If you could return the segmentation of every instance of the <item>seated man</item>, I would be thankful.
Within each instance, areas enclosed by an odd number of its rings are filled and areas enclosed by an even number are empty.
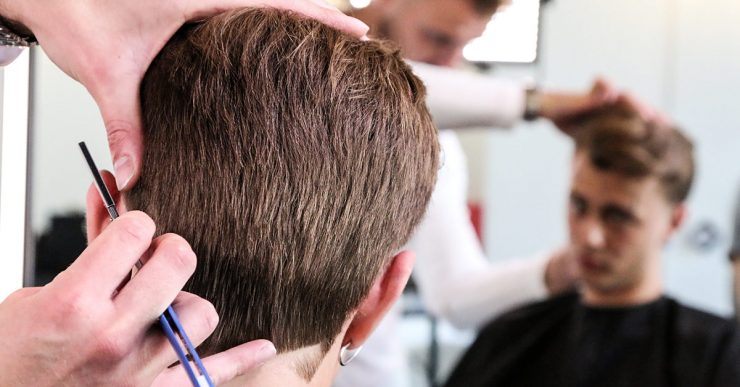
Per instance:
[[[180,30],[156,57],[140,86],[146,142],[142,175],[137,185],[124,196],[126,210],[143,210],[155,220],[159,233],[175,232],[190,242],[198,256],[198,267],[186,289],[212,301],[222,319],[213,335],[198,348],[203,357],[254,339],[265,338],[274,342],[279,355],[239,381],[239,385],[270,386],[329,386],[341,362],[348,362],[401,292],[410,273],[414,255],[399,251],[424,213],[439,167],[437,133],[424,104],[424,88],[395,50],[377,41],[363,41],[287,12],[264,9],[250,9],[228,13]],[[102,211],[92,223],[106,224]]]
[[[580,291],[509,312],[486,326],[450,376],[447,386],[724,386],[740,386],[740,343],[737,329],[732,322],[682,305],[663,294],[661,271],[661,251],[686,217],[685,201],[694,175],[693,145],[679,130],[646,123],[622,106],[613,106],[586,117],[575,136],[576,148],[574,156],[569,209],[570,246],[584,279]]]

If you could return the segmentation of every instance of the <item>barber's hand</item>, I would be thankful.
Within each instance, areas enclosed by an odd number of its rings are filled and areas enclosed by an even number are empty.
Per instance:
[[[47,54],[61,69],[84,85],[92,95],[101,111],[105,124],[119,188],[129,188],[139,177],[142,150],[141,122],[139,104],[139,87],[141,79],[152,60],[168,40],[186,21],[199,19],[233,8],[253,6],[266,6],[284,9],[289,9],[360,37],[366,34],[368,27],[358,20],[347,16],[320,0],[54,0],[0,0],[0,15],[21,23],[32,31]]]
[[[575,288],[580,277],[577,263],[571,248],[564,247],[554,252],[551,256],[547,264],[545,276],[545,280],[546,286],[550,295],[556,295]]]
[[[568,134],[572,131],[574,122],[582,115],[609,104],[615,103],[619,97],[619,92],[608,81],[601,79],[597,79],[592,86],[588,93],[574,93],[547,91],[540,92],[540,115],[544,118],[551,120],[559,129]]]
[[[607,81],[602,79],[597,79],[588,93],[584,94],[545,91],[540,94],[541,109],[540,114],[543,118],[549,119],[564,133],[570,135],[578,125],[580,119],[585,115],[597,109],[609,106],[619,106],[635,112],[646,121],[655,123],[658,128],[670,128],[672,123],[668,116],[628,92],[617,89]]]
[[[196,268],[196,258],[187,242],[171,233],[152,240],[155,229],[153,221],[142,212],[128,212],[108,225],[73,264],[44,288],[25,288],[14,293],[0,304],[0,341],[3,353],[0,357],[0,372],[4,385],[21,386],[88,386],[111,385],[149,386],[154,383],[163,386],[185,385],[189,383],[185,372],[178,368],[167,369],[178,359],[155,320],[175,298],[174,306],[186,331],[195,343],[201,343],[215,328],[218,318],[212,305],[199,297],[179,291]],[[274,353],[274,347],[267,341],[259,340],[204,360],[214,380],[221,382],[229,380],[264,361]],[[149,259],[133,279],[117,290],[139,258],[148,252]]]
[[[654,123],[659,128],[668,129],[672,128],[673,122],[666,114],[634,96],[633,94],[626,92],[621,92],[614,104],[621,107],[635,112],[645,121]]]

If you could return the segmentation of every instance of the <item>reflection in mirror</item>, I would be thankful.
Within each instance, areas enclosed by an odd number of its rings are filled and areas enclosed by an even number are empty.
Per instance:
[[[740,34],[740,3],[735,1],[705,2],[608,2],[555,0],[541,10],[542,25],[537,63],[522,65],[494,65],[491,75],[507,78],[535,78],[542,85],[564,89],[581,89],[596,76],[606,76],[621,88],[626,88],[674,118],[695,141],[698,171],[690,198],[688,219],[664,251],[663,276],[667,292],[685,304],[727,317],[733,313],[733,275],[727,256],[732,239],[732,219],[740,178],[740,115],[735,91],[740,90],[740,39],[729,39]],[[557,248],[568,240],[566,203],[569,184],[572,143],[549,124],[541,120],[504,131],[486,127],[479,131],[460,133],[461,143],[468,157],[470,198],[482,217],[481,241],[490,261],[507,262]],[[110,158],[98,110],[84,88],[61,73],[39,50],[33,59],[32,165],[30,223],[36,271],[32,284],[44,284],[74,259],[84,247],[84,199],[91,180],[75,144],[85,139],[97,161],[110,170]],[[397,329],[398,344],[405,347],[410,371],[404,376],[407,386],[441,385],[477,332],[473,329],[459,330],[443,320],[433,318],[416,292],[408,292],[401,308],[406,311],[401,322],[378,329]],[[740,278],[740,263],[735,261],[735,278]],[[740,298],[740,280],[734,286]]]

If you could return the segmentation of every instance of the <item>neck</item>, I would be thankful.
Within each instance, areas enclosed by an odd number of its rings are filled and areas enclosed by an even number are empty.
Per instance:
[[[298,371],[311,364],[319,352],[319,345],[303,348],[298,350],[280,354],[256,369],[250,371],[246,374],[224,385],[230,387],[246,387],[273,386],[296,387],[327,387],[331,386],[339,367],[338,359],[339,347],[335,344],[321,360],[315,373],[309,382]]]
[[[584,304],[591,306],[603,306],[610,307],[633,306],[648,303],[657,300],[663,293],[663,283],[661,274],[660,259],[653,259],[654,264],[650,267],[646,268],[644,275],[633,284],[622,288],[605,290],[586,284],[581,289],[581,299]]]

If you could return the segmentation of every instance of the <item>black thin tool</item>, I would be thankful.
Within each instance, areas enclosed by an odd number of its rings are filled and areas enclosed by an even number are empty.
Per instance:
[[[170,305],[159,318],[159,322],[167,337],[174,349],[181,363],[192,383],[196,387],[214,387],[214,383],[210,377],[192,343],[185,332],[174,309]],[[115,220],[119,215],[112,197],[103,180],[84,142],[79,142],[79,146],[92,174],[98,190],[110,216],[111,220]],[[143,263],[139,260],[136,264],[136,269],[141,269]],[[198,370],[193,370],[193,365],[188,358],[188,354]]]

